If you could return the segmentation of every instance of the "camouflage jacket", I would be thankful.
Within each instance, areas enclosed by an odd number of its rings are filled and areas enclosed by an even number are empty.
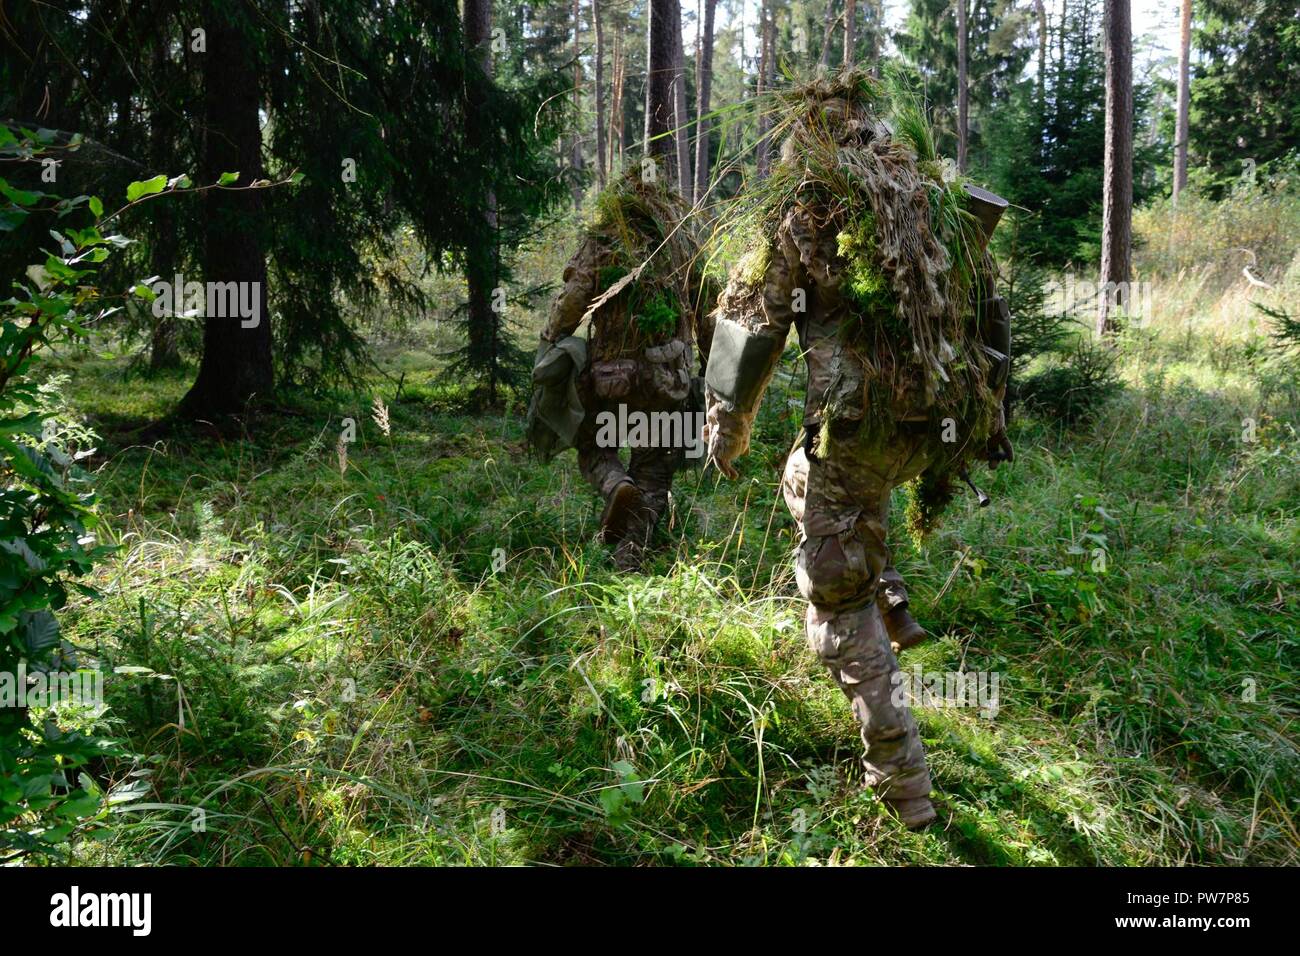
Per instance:
[[[593,309],[588,336],[588,378],[594,379],[601,397],[615,398],[649,394],[675,401],[686,397],[692,376],[693,348],[699,348],[701,367],[707,360],[712,321],[705,291],[694,263],[666,263],[643,279],[632,283]],[[615,244],[599,233],[591,233],[584,240],[563,271],[563,286],[554,302],[541,339],[553,343],[577,331],[592,304],[627,273]],[[633,310],[639,304],[638,293],[650,289],[662,294],[676,314],[671,328],[649,335],[641,329]],[[620,394],[603,394],[601,382],[608,380],[619,382],[605,390]]]
[[[750,334],[772,340],[766,366],[757,373],[760,383],[744,408],[708,390],[708,416],[710,429],[717,432],[737,457],[747,449],[751,427],[763,394],[771,380],[792,324],[796,327],[808,372],[804,427],[814,433],[824,425],[847,434],[859,427],[867,411],[867,368],[841,332],[853,315],[853,305],[845,296],[842,284],[847,263],[838,249],[839,226],[815,207],[797,202],[780,222],[760,278],[734,274],[719,300],[713,321],[731,320]],[[931,418],[927,398],[919,389],[893,395],[889,415],[897,422],[925,422]],[[1006,310],[999,298],[983,308]]]

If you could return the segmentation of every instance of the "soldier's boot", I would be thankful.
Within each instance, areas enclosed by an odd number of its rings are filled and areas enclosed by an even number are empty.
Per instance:
[[[627,572],[634,572],[639,570],[644,559],[645,549],[634,537],[627,537],[620,541],[615,549],[613,559],[615,567],[620,571]]]
[[[601,530],[602,540],[608,544],[616,544],[623,541],[639,520],[640,513],[644,511],[644,496],[635,483],[629,478],[624,478],[609,492],[601,518]]]
[[[926,640],[929,634],[915,621],[908,611],[908,595],[901,576],[890,563],[881,574],[880,585],[877,595],[877,604],[881,612],[892,650],[897,654]]]
[[[645,489],[638,482],[637,487],[640,497],[630,511],[624,535],[618,543],[614,553],[614,565],[621,571],[635,571],[640,568],[646,552],[651,546],[653,535],[662,511],[666,505],[666,492],[661,493],[656,489]]]
[[[937,819],[937,813],[929,797],[917,797],[888,802],[890,807],[902,823],[910,829],[918,830],[927,827]]]
[[[896,678],[898,664],[885,633],[878,607],[874,600],[861,609],[837,610],[810,605],[807,614],[808,641],[852,704],[853,711],[859,721],[864,748],[865,781],[908,827],[922,827],[933,821],[935,814],[928,798],[932,785],[918,729],[906,702],[904,689]]]
[[[630,513],[623,539],[619,544],[614,557],[616,566],[621,570],[633,571],[640,568],[645,552],[650,548],[657,525],[667,509],[672,479],[683,458],[682,450],[674,448],[634,448],[631,452],[627,470],[638,491],[639,497]]]
[[[927,639],[929,633],[911,616],[906,607],[898,607],[892,609],[884,615],[884,623],[891,643],[891,647],[895,654],[921,643]]]

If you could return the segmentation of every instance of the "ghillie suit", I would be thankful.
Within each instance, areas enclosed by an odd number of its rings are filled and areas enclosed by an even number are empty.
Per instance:
[[[938,512],[968,462],[1004,445],[1001,397],[1007,366],[1006,349],[990,349],[988,324],[1006,320],[1005,305],[994,296],[986,230],[971,210],[980,209],[950,168],[938,162],[920,107],[902,96],[888,113],[882,89],[861,71],[849,71],[784,93],[781,161],[742,212],[754,237],[720,299],[707,382],[709,460],[733,476],[732,460],[746,451],[757,406],[779,360],[791,325],[796,326],[809,371],[802,446],[789,457],[782,489],[802,535],[795,564],[799,589],[808,602],[807,640],[849,698],[862,727],[867,780],[910,826],[933,821],[928,768],[917,728],[894,676],[899,668],[889,637],[907,644],[920,629],[906,612],[907,596],[885,545],[890,491],[918,477],[926,518]]]
[[[623,569],[635,568],[666,506],[673,476],[684,460],[683,442],[648,448],[649,441],[633,445],[626,468],[620,460],[618,447],[603,434],[601,413],[666,412],[678,414],[683,425],[694,421],[693,406],[702,411],[701,384],[692,374],[694,344],[700,348],[702,365],[707,359],[710,330],[701,327],[711,308],[698,263],[698,246],[686,222],[687,206],[670,188],[644,181],[634,167],[599,195],[593,220],[563,274],[564,283],[542,336],[542,350],[572,334],[584,319],[590,318],[587,361],[575,384],[585,415],[574,440],[581,472],[605,501],[601,536],[616,546],[615,561]]]

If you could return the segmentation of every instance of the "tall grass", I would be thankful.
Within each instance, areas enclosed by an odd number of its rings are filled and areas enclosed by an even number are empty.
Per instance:
[[[117,361],[71,359],[73,402],[106,436],[97,474],[117,555],[98,572],[99,602],[77,598],[64,614],[70,640],[107,670],[108,729],[138,756],[89,769],[117,800],[93,837],[73,844],[74,862],[328,865],[481,863],[966,864],[1294,864],[1298,862],[1297,656],[1300,651],[1300,401],[1294,364],[1275,354],[1253,300],[1286,306],[1296,289],[1293,237],[1255,288],[1226,272],[1194,295],[1171,263],[1139,258],[1162,290],[1152,324],[1127,330],[1116,355],[1127,388],[1081,426],[1023,417],[1012,428],[1018,460],[983,478],[994,507],[959,498],[940,531],[919,547],[895,533],[896,559],[933,641],[903,655],[905,669],[998,672],[1001,704],[992,720],[971,707],[917,710],[939,795],[940,825],[922,833],[905,832],[859,784],[857,727],[807,647],[789,559],[795,532],[777,492],[781,463],[798,430],[802,375],[791,347],[761,413],[738,483],[695,470],[680,474],[662,544],[641,575],[616,574],[597,539],[598,507],[568,457],[543,468],[525,456],[517,414],[457,415],[455,389],[412,364],[399,397],[387,378],[370,393],[301,398],[292,414],[263,418],[247,436],[195,432],[140,446],[128,436],[184,393],[184,373],[139,383]],[[342,473],[335,447],[345,416],[358,426]],[[1137,217],[1148,257],[1157,216]],[[387,435],[375,418],[374,395],[388,411]]]

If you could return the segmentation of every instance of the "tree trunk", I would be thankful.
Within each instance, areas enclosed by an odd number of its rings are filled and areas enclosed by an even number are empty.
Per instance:
[[[613,68],[613,88],[611,92],[610,119],[610,153],[609,168],[612,174],[616,161],[621,169],[623,160],[625,136],[624,131],[624,114],[625,55],[621,31],[616,31],[614,35]]]
[[[1186,187],[1188,170],[1190,50],[1192,0],[1181,0],[1181,22],[1176,115],[1175,154],[1172,199],[1176,206],[1181,191]]]
[[[693,202],[698,204],[703,202],[708,189],[710,174],[710,122],[707,117],[710,110],[716,0],[700,0],[703,7],[703,25],[697,52],[696,76],[697,96],[696,112],[697,116],[694,195]]]
[[[467,287],[467,304],[468,354],[472,363],[486,372],[487,400],[489,404],[496,404],[499,373],[497,358],[501,317],[492,307],[492,295],[498,281],[498,251],[495,238],[498,222],[495,192],[490,189],[484,197],[483,213],[487,235],[493,237],[490,242],[479,243],[471,241],[467,244],[464,270]],[[486,78],[493,75],[491,44],[491,0],[464,0],[463,29],[472,64],[476,62]],[[485,127],[476,85],[471,85],[466,112],[466,136],[470,143],[480,147],[491,132]]]
[[[758,140],[756,150],[756,162],[757,174],[760,179],[767,177],[770,165],[770,152],[769,133],[772,125],[771,104],[767,102],[763,94],[769,90],[769,76],[772,49],[769,39],[774,16],[771,6],[770,0],[763,0],[760,9],[759,37],[760,41],[760,49],[756,89],[759,113],[757,126]]]
[[[968,152],[968,47],[967,0],[956,0],[957,16],[957,136],[958,140],[957,157],[957,166],[959,171],[963,173],[967,170]]]
[[[1044,0],[1034,0],[1038,26],[1038,47],[1036,96],[1040,128],[1045,114],[1046,55],[1048,38],[1046,10]]]
[[[1132,149],[1132,44],[1129,0],[1106,0],[1105,5],[1105,131],[1101,276],[1102,292],[1098,298],[1097,332],[1100,337],[1115,329],[1113,314],[1117,306],[1127,305],[1131,263]]]
[[[674,137],[679,177],[678,182],[679,191],[685,197],[690,193],[693,180],[688,142],[689,116],[687,110],[686,76],[684,58],[684,46],[681,25],[680,0],[678,0],[674,32],[674,107],[675,129]]]
[[[674,179],[675,153],[672,121],[675,111],[672,84],[675,45],[672,32],[681,32],[678,0],[651,0],[647,31],[647,73],[644,135],[646,155],[654,159],[661,175]]]
[[[254,401],[268,398],[274,386],[271,322],[266,300],[267,270],[261,235],[263,207],[261,190],[215,189],[204,193],[204,280],[208,283],[230,283],[255,291],[249,300],[257,310],[257,323],[248,328],[240,317],[204,316],[203,353],[196,381],[183,399],[179,411],[188,418],[210,418],[243,411]],[[260,115],[260,67],[238,9],[205,3],[206,51],[202,56],[204,136],[202,169],[204,183],[215,182],[222,172],[239,172],[238,187],[263,178]]]
[[[592,21],[595,38],[594,71],[595,148],[598,182],[601,188],[605,187],[607,181],[606,166],[606,142],[603,62],[604,52],[603,29],[600,12],[599,0],[591,0]]]
[[[151,259],[151,273],[171,282],[175,271],[177,238],[175,216],[171,202],[152,203],[153,221]],[[149,359],[150,370],[155,372],[180,366],[180,360],[176,320],[171,314],[154,320],[151,332]],[[150,162],[153,170],[166,170],[173,146],[174,118],[166,106],[155,101],[150,110]],[[169,72],[167,39],[164,30],[155,32],[152,50],[155,66],[155,77],[167,76]]]
[[[829,66],[830,49],[834,27],[837,19],[835,15],[835,0],[827,0],[825,13],[823,37],[819,62],[819,67],[824,70]]]
[[[881,51],[880,42],[884,25],[884,0],[869,0],[872,4],[871,8],[873,13],[871,39],[871,73],[878,77],[881,73]]]
[[[856,0],[846,0],[845,11],[844,41],[843,50],[843,62],[845,66],[853,65],[856,61]]]
[[[1068,20],[1068,6],[1069,0],[1061,0],[1061,10],[1057,41],[1057,49],[1058,61],[1057,65],[1058,79],[1058,90],[1064,85],[1065,67],[1065,51],[1066,27]]]
[[[574,120],[571,147],[571,165],[573,173],[571,189],[575,211],[580,211],[584,190],[583,177],[585,166],[582,149],[581,126],[581,96],[583,76],[580,55],[581,29],[581,13],[580,0],[573,0],[572,6],[573,26],[573,52],[574,74],[573,94]]]

